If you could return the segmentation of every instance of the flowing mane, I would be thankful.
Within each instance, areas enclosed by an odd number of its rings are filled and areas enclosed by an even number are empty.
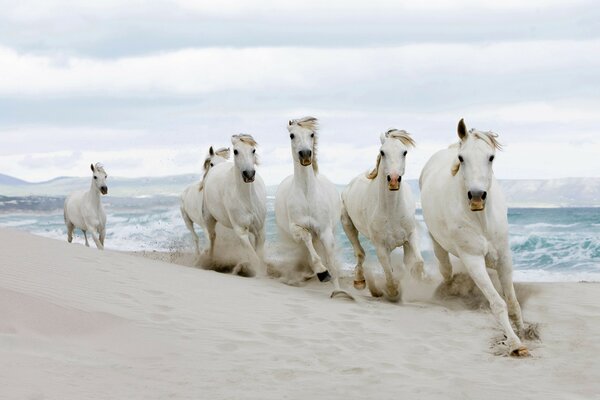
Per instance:
[[[252,135],[246,134],[239,134],[237,135],[233,135],[232,138],[234,141],[237,140],[249,145],[255,147],[257,146],[257,142],[255,140]]]
[[[289,125],[288,130],[296,126],[311,131],[314,135],[313,145],[312,152],[312,166],[316,175],[318,172],[317,151],[318,149],[318,119],[314,117],[308,116],[298,119],[294,119],[289,121]]]
[[[416,145],[415,141],[412,138],[409,133],[404,130],[393,129],[389,129],[383,136],[386,138],[396,139],[401,141],[405,146],[410,147],[415,147]],[[378,175],[378,171],[382,155],[378,154],[375,168],[371,172],[367,174],[367,179],[375,179]]]
[[[107,175],[104,169],[104,167],[102,163],[98,162],[94,165],[95,170],[106,175]]]
[[[470,134],[477,138],[485,141],[489,146],[498,150],[502,150],[502,146],[497,139],[498,138],[498,134],[491,131],[479,131],[473,128],[469,130]]]

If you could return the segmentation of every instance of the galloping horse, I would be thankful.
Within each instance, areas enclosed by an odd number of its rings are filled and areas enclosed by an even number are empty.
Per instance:
[[[266,200],[266,190],[263,181],[256,173],[256,167],[258,160],[256,153],[257,143],[251,135],[242,134],[232,136],[234,163],[221,163],[211,168],[204,181],[203,209],[202,214],[210,242],[209,253],[209,258],[213,260],[216,235],[216,226],[217,222],[226,227],[233,229],[247,253],[247,261],[239,262],[233,273],[245,271],[245,275],[253,275],[257,272],[264,273],[263,252],[265,236]]]
[[[365,258],[365,252],[360,243],[358,236],[359,232],[365,236],[373,243],[379,260],[384,270],[387,284],[387,297],[391,300],[399,300],[401,296],[399,283],[394,276],[390,256],[395,247],[404,246],[404,263],[414,275],[420,278],[426,277],[423,268],[424,262],[419,249],[415,217],[415,205],[410,188],[407,183],[401,184],[404,173],[407,154],[410,147],[414,147],[414,141],[407,132],[391,129],[380,137],[381,144],[375,168],[369,174],[362,174],[353,179],[342,193],[342,225],[353,247],[357,261],[354,284],[356,289],[364,289],[366,275],[368,288],[374,297],[380,297],[383,293],[379,290],[368,268],[363,271],[363,262]]]
[[[107,175],[103,167],[100,163],[90,165],[93,175],[90,189],[86,191],[80,191],[70,194],[66,199],[64,205],[64,218],[67,229],[68,239],[68,243],[72,242],[74,229],[79,228],[83,232],[85,240],[85,245],[89,247],[87,232],[89,231],[98,249],[103,249],[106,230],[106,216],[99,196],[108,194],[108,188],[106,184]]]
[[[512,354],[520,356],[528,355],[528,351],[511,327],[509,315],[521,335],[525,331],[520,307],[515,294],[512,277],[512,260],[508,237],[507,207],[500,187],[494,176],[492,168],[496,150],[501,148],[496,134],[472,129],[468,131],[462,118],[458,125],[459,142],[433,155],[425,166],[420,177],[421,199],[424,218],[431,236],[435,255],[439,262],[440,271],[446,282],[452,278],[452,269],[448,253],[459,257],[474,281],[489,302],[492,312],[502,327]],[[485,267],[496,269],[502,288],[503,296],[496,290]]]
[[[341,206],[340,196],[335,186],[326,178],[318,172],[317,155],[317,119],[312,117],[305,118],[289,121],[288,127],[294,164],[294,174],[284,179],[278,188],[275,200],[275,212],[276,220],[282,239],[288,243],[301,244],[308,253],[312,270],[317,276],[320,281],[330,281],[333,275],[334,291],[331,296],[344,292],[340,290],[335,249],[335,239],[334,230],[340,218]]]

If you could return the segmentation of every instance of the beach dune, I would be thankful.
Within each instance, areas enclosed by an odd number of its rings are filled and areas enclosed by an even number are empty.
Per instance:
[[[450,398],[495,399],[520,398],[596,398],[600,392],[600,284],[588,283],[518,284],[525,321],[540,324],[541,341],[526,341],[533,356],[521,359],[501,355],[500,330],[485,307],[472,309],[456,301],[440,302],[430,297],[435,287],[405,285],[404,304],[393,304],[352,290],[356,301],[329,298],[331,286],[312,281],[301,287],[291,287],[269,278],[243,278],[106,250],[102,251],[2,228],[0,240],[0,399],[255,399]]]

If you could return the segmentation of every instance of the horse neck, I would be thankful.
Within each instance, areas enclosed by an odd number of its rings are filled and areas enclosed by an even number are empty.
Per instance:
[[[294,161],[294,183],[299,187],[306,193],[314,190],[316,183],[316,174],[312,166],[304,166],[300,165],[299,161]]]
[[[92,180],[88,193],[90,200],[94,206],[98,207],[101,204],[100,199],[100,195],[101,195],[100,191],[96,185],[94,184],[93,177]]]

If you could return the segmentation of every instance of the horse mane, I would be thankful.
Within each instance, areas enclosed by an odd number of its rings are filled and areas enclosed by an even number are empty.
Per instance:
[[[399,140],[406,146],[415,147],[416,145],[415,141],[412,138],[409,133],[404,130],[390,129],[384,133],[384,137]],[[367,174],[367,179],[375,179],[378,175],[378,171],[381,159],[381,154],[378,154],[375,168],[371,172]]]
[[[315,135],[313,139],[312,158],[313,158],[312,163],[313,171],[318,174],[317,149],[318,151],[318,118],[307,116],[302,118],[291,120],[289,122],[289,126],[293,126],[295,125],[300,127],[311,131]]]
[[[97,162],[94,166],[95,170],[106,175],[107,175],[104,168],[103,164],[99,162]]]
[[[412,147],[415,147],[416,145],[415,141],[412,138],[409,133],[404,130],[393,129],[389,129],[385,134],[386,137],[400,140],[404,145]]]
[[[498,138],[498,134],[491,131],[478,131],[473,128],[469,130],[470,134],[477,138],[485,141],[491,147],[498,150],[502,150],[502,146],[497,139]]]
[[[238,134],[232,136],[232,141],[241,141],[241,142],[249,145],[255,147],[258,145],[252,135],[248,134]]]

